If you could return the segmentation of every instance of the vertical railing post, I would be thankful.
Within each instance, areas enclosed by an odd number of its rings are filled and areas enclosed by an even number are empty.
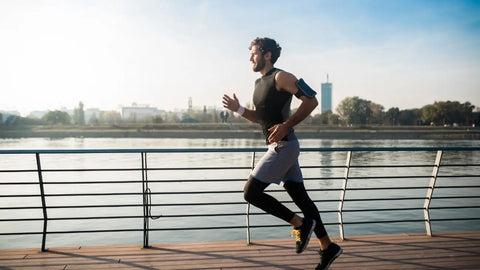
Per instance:
[[[143,234],[143,247],[148,249],[149,245],[149,210],[148,212],[149,206],[149,197],[148,199],[149,193],[148,181],[147,168],[147,155],[145,152],[141,152],[142,170],[142,182],[143,204],[143,219],[144,223]]]
[[[246,209],[246,222],[247,240],[247,245],[250,245],[251,241],[250,234],[250,221],[249,217],[250,207],[250,203],[247,202]],[[255,165],[255,152],[252,152],[251,165],[251,170],[253,170]]]
[[[45,244],[46,246],[47,227],[48,217],[46,205],[45,194],[44,187],[42,170],[41,166],[40,155],[39,153],[36,153],[36,159],[38,176],[39,182],[41,199],[43,214],[43,228],[42,241],[41,250],[42,252],[46,251]]]
[[[432,198],[440,166],[442,156],[444,151],[440,150],[437,153],[434,167],[432,172],[432,176],[431,176],[426,198],[424,205],[424,214],[425,220],[426,232],[428,236],[432,236],[431,224],[430,219],[429,208]]]
[[[343,223],[343,210],[344,202],[346,191],[349,174],[349,170],[351,165],[352,154],[352,150],[347,152],[347,157],[345,166],[345,170],[340,197],[340,200],[338,210],[339,229],[340,235],[340,237],[343,241],[345,239]]]

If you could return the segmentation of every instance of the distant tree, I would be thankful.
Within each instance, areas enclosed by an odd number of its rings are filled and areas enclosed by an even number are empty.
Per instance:
[[[1,112],[0,114],[0,126],[4,125],[3,124],[3,116]]]
[[[75,125],[85,125],[85,121],[84,104],[81,102],[79,102],[79,106],[74,109],[73,117],[73,121]]]
[[[406,110],[402,110],[399,112],[398,119],[398,123],[401,125],[420,125],[423,123],[422,118],[422,113],[421,109],[408,109]]]
[[[317,114],[312,117],[312,123],[315,124],[324,125],[328,125],[328,119],[332,112],[331,110],[327,110],[327,111],[320,113],[322,114]]]
[[[336,126],[340,124],[340,118],[338,114],[337,114],[332,113],[328,115],[328,124],[331,125],[336,125]]]
[[[336,109],[342,123],[346,125],[359,124],[368,124],[370,117],[372,113],[371,106],[371,101],[361,99],[356,96],[354,97],[348,97],[342,100]]]
[[[440,101],[433,104],[422,107],[422,121],[428,123],[432,123],[437,125],[454,124],[470,125],[472,121],[472,113],[475,106],[469,102],[463,103],[456,101],[445,101],[447,102]]]
[[[50,111],[43,116],[42,119],[43,120],[48,124],[53,125],[67,125],[71,124],[71,119],[70,115],[66,112],[65,112],[57,110],[53,111]]]
[[[383,124],[385,116],[384,108],[382,105],[372,102],[368,101],[366,102],[369,102],[370,108],[370,115],[367,124],[372,124],[379,125]]]
[[[430,104],[428,105],[426,105],[421,109],[422,113],[422,121],[425,123],[435,124],[439,124],[440,120],[439,113],[434,105]]]
[[[164,121],[161,115],[154,115],[152,119],[153,123],[163,123]]]
[[[340,122],[339,118],[340,119],[339,115],[335,114],[330,110],[328,110],[324,112],[323,113],[312,116],[311,121],[312,124],[329,125],[338,125]]]
[[[192,110],[189,114],[188,112],[188,117],[198,120],[198,122],[203,123],[210,123],[212,120],[212,115],[209,113],[208,112],[206,106],[205,107],[204,105],[203,110]],[[184,117],[185,119],[185,116]]]
[[[168,112],[165,117],[164,121],[167,123],[179,123],[181,120],[177,113],[173,112]]]
[[[388,125],[393,125],[391,126],[399,125],[400,122],[399,121],[400,111],[398,107],[391,107],[385,114],[385,123]]]

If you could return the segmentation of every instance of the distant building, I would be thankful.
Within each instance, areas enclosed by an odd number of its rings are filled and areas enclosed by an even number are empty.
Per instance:
[[[142,119],[146,117],[162,114],[162,111],[159,110],[155,107],[150,107],[147,105],[138,105],[135,103],[131,105],[133,106],[127,107],[122,107],[122,119],[128,120],[129,119],[135,119],[137,120]]]
[[[4,115],[9,115],[20,116],[20,112],[16,111],[8,111],[0,110],[0,114],[1,113]]]
[[[327,82],[321,84],[321,111],[322,113],[329,110],[332,111],[332,83],[329,83],[328,80],[328,73],[327,76]]]
[[[85,123],[89,123],[92,119],[98,119],[103,113],[100,109],[96,108],[89,108],[84,110],[84,117]]]
[[[20,113],[17,111],[1,111],[0,109],[0,116],[1,114],[0,121],[0,125],[7,125],[7,126],[15,124],[15,123],[20,117]]]

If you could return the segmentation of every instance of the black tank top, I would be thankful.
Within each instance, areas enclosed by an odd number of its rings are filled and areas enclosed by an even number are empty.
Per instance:
[[[255,106],[258,122],[262,127],[266,140],[270,134],[267,130],[276,124],[282,123],[288,119],[290,115],[290,108],[292,97],[291,93],[284,91],[277,91],[275,83],[275,74],[282,70],[274,68],[260,78],[255,81],[255,88],[253,96],[253,102]],[[293,129],[291,129],[288,135],[283,138],[284,141],[296,139]]]

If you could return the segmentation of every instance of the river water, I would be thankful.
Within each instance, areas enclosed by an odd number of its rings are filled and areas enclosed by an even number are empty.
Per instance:
[[[50,139],[44,138],[23,138],[19,139],[0,139],[0,150],[9,149],[159,149],[170,148],[265,148],[263,139],[203,139],[79,138]],[[223,171],[209,170],[170,170],[150,172],[149,179],[237,179],[230,182],[203,181],[179,183],[151,183],[150,189],[155,192],[214,190],[241,190],[250,170]],[[348,188],[404,186],[428,187],[432,168],[403,168],[351,169]],[[64,169],[127,168],[138,167],[141,162],[139,154],[54,154],[42,156],[42,169]],[[180,153],[176,154],[149,154],[149,167],[163,168],[172,167],[215,167],[220,166],[249,167],[251,163],[251,153]],[[339,140],[309,139],[300,141],[301,147],[339,148],[344,147],[405,147],[480,146],[480,141],[474,140]],[[115,233],[55,234],[47,236],[47,246],[70,246],[128,244],[142,244],[142,232],[119,232]],[[220,230],[154,231],[150,233],[150,243],[243,240],[246,234],[244,229]],[[351,165],[434,164],[436,152],[354,152]],[[72,220],[49,221],[48,226],[49,231],[143,228],[143,219],[86,220]],[[161,218],[150,221],[150,228],[159,229],[192,226],[206,227],[213,226],[241,226],[245,224],[245,216],[187,218]],[[413,232],[425,232],[425,222],[400,222],[392,223],[353,224],[344,226],[346,235],[382,234]],[[139,171],[107,172],[44,173],[44,181],[77,181],[139,180]],[[46,193],[57,194],[104,192],[142,192],[141,183],[110,185],[46,185]],[[306,179],[315,178],[322,179],[304,181],[308,189],[339,189],[345,168],[307,168],[302,170]],[[11,198],[4,195],[25,194],[38,194],[38,185],[0,185],[0,207],[40,206],[40,198]],[[142,204],[142,198],[138,196],[112,197],[63,197],[47,197],[47,205],[124,204]],[[406,211],[385,211],[345,212],[344,222],[385,220],[424,219],[422,210]],[[213,202],[243,201],[241,192],[227,194],[177,195],[152,195],[152,203]],[[143,215],[141,206],[115,210],[98,208],[62,209],[49,209],[49,218],[112,215]],[[222,206],[172,207],[152,207],[152,215],[164,216],[189,213],[245,213],[245,205]],[[347,156],[345,152],[302,152],[299,163],[303,166],[344,166]],[[309,193],[313,200],[327,200],[317,204],[325,224],[337,222],[338,202],[328,202],[339,199],[340,192],[320,190]],[[347,191],[346,199],[362,199],[374,197],[398,198],[407,196],[426,197],[426,188],[400,191],[379,190]],[[344,210],[370,208],[423,207],[424,200],[400,200],[396,201],[354,201],[345,203]],[[0,155],[0,170],[36,169],[36,164],[34,155]],[[22,235],[18,236],[0,236],[0,248],[38,247],[41,242],[41,235]],[[480,164],[480,152],[445,152],[441,164]],[[0,222],[0,233],[42,231],[43,221],[5,222]],[[432,225],[433,231],[470,230],[480,230],[479,221],[437,221]],[[289,227],[252,229],[252,239],[289,238]],[[432,218],[467,217],[480,217],[479,208],[448,210],[431,210]],[[0,219],[42,217],[42,210],[0,210]],[[38,181],[36,173],[0,173],[0,182]],[[442,167],[440,175],[464,174],[471,175],[480,175],[480,167]],[[479,188],[466,189],[438,189],[434,195],[479,195]],[[470,199],[466,201],[442,200],[432,201],[432,206],[447,206],[464,204],[480,206],[480,199]],[[283,224],[282,221],[268,215],[253,215],[250,221],[252,225],[273,224]],[[474,176],[455,179],[454,185],[478,185],[480,180]],[[281,192],[281,186],[272,185],[269,189],[274,191],[273,196],[289,202],[288,194]],[[387,175],[417,175],[419,178],[386,180],[381,177]],[[331,236],[339,236],[338,225],[328,225],[327,230]],[[448,177],[438,180],[437,185],[453,185]],[[252,208],[253,213],[262,213],[258,209]],[[290,202],[287,206],[297,210]]]

